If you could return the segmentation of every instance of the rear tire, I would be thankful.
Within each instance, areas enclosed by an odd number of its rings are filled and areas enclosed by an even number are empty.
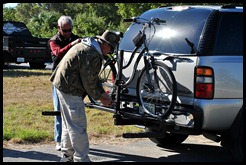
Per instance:
[[[3,63],[3,69],[7,69],[8,67],[8,66],[4,61]]]
[[[240,111],[234,121],[231,127],[222,137],[221,146],[222,146],[230,150],[232,154],[232,155],[237,162],[242,162],[243,160],[243,106]]]
[[[233,141],[232,147],[231,148],[231,152],[233,156],[236,161],[241,162],[243,161],[243,119],[241,119],[239,127],[237,139]]]
[[[170,68],[162,62],[160,61],[155,61],[155,63],[149,71],[151,83],[149,85],[146,72],[146,68],[143,69],[138,79],[137,86],[137,96],[139,100],[140,105],[143,111],[148,114],[155,117],[160,117],[164,119],[168,117],[173,109],[175,105],[177,97],[177,84],[174,76]]]

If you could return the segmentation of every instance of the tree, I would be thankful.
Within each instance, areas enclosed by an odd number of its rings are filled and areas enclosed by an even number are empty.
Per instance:
[[[112,26],[118,25],[121,20],[122,17],[117,13],[118,9],[118,7],[114,4],[116,3],[87,3],[87,5],[89,12],[94,13],[98,16],[105,18],[106,23],[111,25]]]
[[[160,6],[188,5],[188,3],[19,3],[15,9],[10,9],[4,8],[3,13],[3,20],[11,20],[24,22],[30,30],[34,36],[45,37],[50,37],[56,33],[57,29],[57,21],[61,15],[66,15],[70,16],[74,21],[74,31],[79,35],[83,36],[88,35],[93,36],[100,33],[106,29],[118,30],[124,33],[130,23],[123,23],[122,20],[124,18],[128,18],[135,17],[140,15],[144,12],[148,10],[156,8]],[[206,3],[189,3],[192,5],[203,5]],[[215,3],[211,5],[220,5],[222,4]],[[235,5],[242,5],[242,3]]]
[[[105,21],[105,18],[101,17],[99,17],[94,13],[80,13],[78,14],[77,14],[74,20],[74,27],[73,29],[74,33],[75,33],[81,37],[90,36],[94,36],[97,34],[101,34],[104,30],[105,32],[105,28],[107,25]]]
[[[39,16],[34,16],[31,20],[31,21],[27,23],[27,26],[33,35],[33,36],[40,37],[50,38],[51,37],[56,33],[57,33],[57,20],[59,19],[60,15],[61,14],[55,11],[50,11],[52,12],[43,12],[38,15]]]
[[[18,20],[25,23],[26,25],[34,16],[38,16],[41,11],[42,11],[38,4],[39,3],[18,3],[20,4],[16,6],[16,13],[15,15]]]
[[[166,3],[116,3],[117,8],[118,6],[118,11],[117,11],[119,15],[123,18],[129,18],[133,17],[138,16],[142,13],[148,10],[159,7],[160,6],[164,6],[169,4]]]
[[[15,16],[16,10],[13,8],[3,8],[3,21],[17,21],[17,18]]]

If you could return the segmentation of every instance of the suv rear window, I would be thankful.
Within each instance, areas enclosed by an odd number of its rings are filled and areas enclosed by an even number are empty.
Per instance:
[[[156,32],[149,45],[149,50],[154,50],[166,53],[183,54],[191,54],[191,48],[184,39],[187,39],[194,44],[195,53],[197,50],[197,48],[203,28],[206,21],[208,17],[212,11],[208,9],[206,10],[202,10],[191,8],[179,11],[177,10],[171,10],[171,8],[157,8],[159,9],[149,10],[138,17],[150,20],[153,16],[161,19],[166,20],[166,24],[156,25]],[[119,46],[120,49],[127,51],[131,51],[135,48],[132,40],[138,32],[142,26],[134,22],[126,32]],[[150,38],[154,31],[153,27],[151,31],[147,30],[146,33],[147,38]]]
[[[192,54],[191,50],[192,50],[185,40],[187,39],[194,44],[194,49],[196,53],[198,46],[206,22],[213,9],[204,9],[194,8],[190,7],[190,8],[183,10],[172,10],[172,8],[160,8],[152,10],[147,11],[138,17],[150,20],[153,16],[161,19],[166,20],[166,24],[156,25],[156,31],[154,37],[151,39],[154,29],[148,30],[146,31],[146,35],[151,41],[149,44],[149,50],[159,51],[164,53],[181,54]],[[219,16],[218,29],[217,36],[215,36],[215,47],[213,54],[218,55],[243,55],[243,14],[238,12],[239,13],[225,12],[220,12]],[[139,30],[141,30],[142,25],[136,24],[134,22],[126,32],[119,46],[120,49],[127,51],[131,51],[135,48],[132,40]]]
[[[222,13],[220,19],[219,25],[217,38],[215,44],[215,50],[214,54],[217,55],[242,55],[243,53],[243,14],[241,13]]]

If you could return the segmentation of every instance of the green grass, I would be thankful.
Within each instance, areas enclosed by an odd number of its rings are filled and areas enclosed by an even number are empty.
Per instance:
[[[18,69],[11,69],[7,70],[3,70],[3,141],[11,141],[17,143],[36,143],[53,141],[54,129],[54,116],[43,116],[41,111],[53,111],[53,106],[51,90],[51,83],[49,79],[51,72],[50,70],[40,70]],[[94,109],[88,109],[86,108],[88,131],[90,139],[108,137],[121,137],[122,133],[127,132],[140,132],[142,130],[134,126],[115,126],[112,113],[102,111]]]

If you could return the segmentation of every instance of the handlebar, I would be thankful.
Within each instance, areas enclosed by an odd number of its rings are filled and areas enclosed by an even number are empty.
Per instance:
[[[159,18],[152,17],[150,21],[146,19],[138,17],[134,17],[130,18],[127,18],[123,19],[123,22],[132,22],[140,24],[150,23],[148,24],[156,23],[157,24],[166,23],[166,21]],[[145,20],[145,22],[143,21],[139,21],[141,20]]]
[[[128,62],[123,68],[123,69],[129,66],[132,61],[133,58],[138,49],[144,44],[144,48],[141,52],[147,51],[148,53],[148,44],[146,40],[145,28],[149,27],[153,26],[154,28],[154,33],[148,41],[149,42],[150,42],[155,33],[155,27],[154,23],[157,23],[155,24],[160,25],[162,23],[166,23],[166,21],[156,17],[152,17],[151,20],[145,19],[146,18],[135,17],[131,17],[133,18],[129,18],[123,19],[123,22],[133,22],[138,24],[142,24],[143,26],[141,30],[141,32],[140,30],[133,39],[133,42],[135,46],[134,51],[133,51],[129,61]]]

